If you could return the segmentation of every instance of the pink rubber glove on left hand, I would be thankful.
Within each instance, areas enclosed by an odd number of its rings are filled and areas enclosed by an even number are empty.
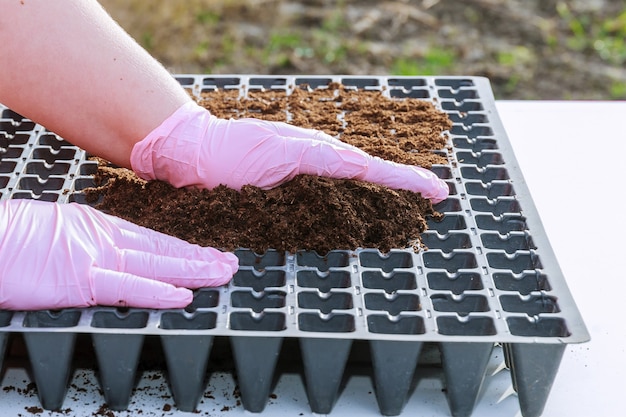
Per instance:
[[[102,305],[154,308],[184,308],[193,301],[192,291],[182,287],[195,288],[221,285],[229,281],[238,268],[238,259],[234,254],[190,244],[179,239],[144,228],[119,218],[105,214],[85,205],[75,204],[61,204],[28,200],[9,200],[0,203],[0,309],[22,310],[53,309]]]
[[[420,167],[394,163],[370,155],[355,147],[340,141],[320,131],[301,128],[284,123],[252,119],[228,120],[217,118],[191,100],[182,106],[144,139],[135,145],[131,154],[131,167],[141,177],[148,180],[160,179],[178,187],[197,187],[211,189],[221,184],[238,190],[245,185],[252,185],[266,189],[273,188],[301,174],[307,174],[327,177],[356,179],[384,185],[396,189],[403,189],[421,193],[425,197],[437,203],[445,199],[449,192],[448,186],[431,171]]]

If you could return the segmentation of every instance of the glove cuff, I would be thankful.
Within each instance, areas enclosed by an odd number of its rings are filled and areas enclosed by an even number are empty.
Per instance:
[[[190,100],[177,109],[174,113],[167,118],[144,138],[133,146],[130,157],[131,168],[139,177],[145,180],[161,180],[166,181],[177,187],[185,186],[185,184],[176,184],[167,171],[163,173],[162,167],[155,167],[158,163],[158,158],[162,156],[161,148],[167,142],[169,138],[177,136],[180,132],[184,132],[185,127],[191,124],[192,119],[196,117],[199,113],[208,113],[206,110]]]

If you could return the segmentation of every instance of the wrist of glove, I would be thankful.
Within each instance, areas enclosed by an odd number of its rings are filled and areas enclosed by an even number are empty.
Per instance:
[[[402,165],[374,157],[353,146],[349,145],[319,131],[300,128],[283,123],[251,119],[229,120],[217,118],[191,100],[182,106],[144,139],[135,145],[131,154],[131,166],[138,175],[147,180],[159,179],[168,182],[176,187],[197,187],[211,189],[221,184],[237,189],[249,184],[265,189],[273,188],[301,174],[306,174],[345,179],[356,179],[376,183],[396,189],[404,189],[417,192],[436,203],[445,199],[449,192],[448,186],[431,171],[417,166]]]
[[[0,203],[0,251],[3,259],[0,265],[0,309],[24,310],[49,309],[103,305],[151,308],[182,308],[191,303],[193,296],[191,289],[209,286],[217,286],[227,283],[238,269],[238,260],[234,254],[190,244],[182,240],[147,229],[113,216],[109,216],[86,205],[49,203],[31,200],[9,200]]]

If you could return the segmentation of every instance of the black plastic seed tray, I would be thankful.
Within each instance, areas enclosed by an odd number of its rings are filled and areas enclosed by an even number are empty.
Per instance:
[[[0,312],[0,348],[3,353],[11,333],[23,334],[42,406],[47,409],[60,409],[66,392],[76,336],[80,333],[91,333],[105,399],[112,409],[127,408],[144,337],[160,337],[167,364],[169,383],[178,409],[192,411],[202,394],[213,337],[228,337],[236,367],[243,406],[249,411],[260,412],[265,408],[283,339],[298,339],[311,412],[326,414],[333,409],[353,341],[368,341],[379,411],[384,415],[401,414],[415,373],[419,373],[418,358],[424,343],[438,345],[451,415],[464,416],[472,413],[494,344],[502,344],[523,416],[541,415],[566,345],[588,341],[589,336],[550,246],[498,115],[488,80],[480,77],[412,77],[179,75],[178,82],[196,94],[215,89],[237,89],[242,96],[254,90],[282,90],[288,94],[295,88],[326,88],[333,81],[356,90],[379,90],[390,97],[430,99],[455,122],[449,133],[449,147],[435,151],[447,156],[449,164],[432,167],[449,185],[450,197],[436,207],[445,214],[443,221],[431,223],[422,237],[429,250],[418,253],[400,248],[385,254],[370,248],[348,251],[282,253],[274,250],[259,254],[243,249],[236,251],[241,267],[228,286],[197,290],[193,304],[185,310],[159,311],[100,307],[58,311]],[[85,152],[0,104],[0,199],[27,198],[61,202],[85,202],[80,190],[92,185],[97,163],[88,160]]]

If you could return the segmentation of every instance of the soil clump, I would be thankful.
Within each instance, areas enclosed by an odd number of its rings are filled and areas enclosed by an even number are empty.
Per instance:
[[[95,178],[97,186],[84,191],[88,199],[100,210],[190,242],[231,251],[238,248],[247,248],[259,253],[272,249],[283,251],[313,250],[321,254],[337,249],[378,248],[381,252],[412,246],[417,250],[421,247],[420,234],[427,229],[426,217],[441,217],[430,202],[419,194],[355,180],[343,180],[301,175],[271,191],[245,185],[240,192],[220,185],[212,190],[177,189],[161,181],[143,181],[129,170],[113,167],[101,159]],[[322,130],[377,156],[397,162],[418,165],[429,168],[434,164],[447,164],[447,131],[453,126],[447,116],[428,101],[408,98],[392,100],[378,91],[351,90],[334,83],[325,88],[312,89],[300,85],[289,94],[280,90],[248,91],[245,95],[238,90],[217,90],[204,93],[196,100],[217,117],[236,118],[252,117],[267,120],[288,122],[298,126]]]

